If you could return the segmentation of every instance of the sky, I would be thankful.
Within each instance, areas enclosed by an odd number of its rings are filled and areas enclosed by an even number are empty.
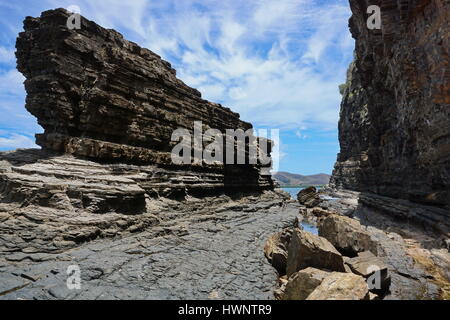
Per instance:
[[[82,15],[106,28],[112,28],[122,33],[125,38],[151,50],[170,62],[177,71],[178,77],[190,86],[197,88],[205,99],[222,104],[240,114],[242,119],[252,123],[255,128],[280,130],[280,170],[302,174],[331,173],[339,148],[337,127],[341,99],[338,86],[345,81],[346,70],[353,57],[354,42],[348,30],[348,20],[351,14],[347,0],[95,0],[61,0],[24,0],[18,1],[0,0],[0,150],[35,147],[34,134],[43,131],[34,117],[25,110],[24,77],[16,70],[15,51],[15,41],[17,34],[23,30],[22,23],[26,16],[39,16],[42,11],[60,7],[79,6]]]

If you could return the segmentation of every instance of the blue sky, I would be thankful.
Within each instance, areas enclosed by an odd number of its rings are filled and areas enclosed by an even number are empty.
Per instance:
[[[0,0],[0,150],[34,147],[34,134],[43,131],[24,107],[25,93],[23,87],[23,77],[15,69],[14,45],[17,35],[22,29],[22,22],[25,16],[39,16],[42,11],[53,8],[75,5],[80,7],[82,15],[108,28],[115,28],[127,38],[159,54],[174,66],[180,79],[201,91],[204,98],[224,105],[241,114],[241,119],[253,123],[256,128],[280,129],[280,170],[304,174],[331,173],[339,147],[337,137],[337,125],[341,97],[337,86],[344,81],[347,67],[353,56],[354,42],[348,30],[347,21],[351,14],[347,0],[135,0],[131,1],[115,0],[73,0],[65,1],[43,0],[39,1],[29,0],[14,1]]]

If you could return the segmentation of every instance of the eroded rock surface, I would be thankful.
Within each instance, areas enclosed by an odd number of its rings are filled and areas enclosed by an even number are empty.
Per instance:
[[[51,239],[41,239],[37,227],[30,228],[32,222],[44,228],[44,224],[29,220],[29,236],[36,239],[25,242],[11,225],[0,232],[0,299],[272,299],[277,276],[275,269],[266,260],[262,251],[269,235],[291,224],[298,211],[298,205],[290,203],[283,207],[284,197],[269,192],[262,195],[249,196],[234,200],[226,196],[201,199],[191,199],[183,202],[163,200],[158,204],[157,215],[160,220],[159,224],[136,233],[125,233],[110,239],[98,239],[54,252],[44,245],[31,252],[30,247],[47,242],[51,243]],[[81,273],[81,290],[68,290],[66,283],[68,277],[67,268],[72,265],[79,266]],[[20,259],[7,259],[15,253]],[[11,237],[17,237],[19,241],[7,240]],[[29,207],[28,211],[33,211],[34,207]],[[66,221],[61,221],[61,228]],[[28,244],[22,248],[22,243]]]
[[[375,193],[384,196],[407,199],[417,202],[439,206],[446,209],[445,220],[448,228],[450,201],[450,99],[449,87],[450,81],[450,63],[449,59],[450,41],[450,3],[445,0],[414,0],[396,1],[374,0],[349,0],[353,14],[350,20],[350,29],[356,41],[355,60],[349,70],[348,81],[344,91],[339,126],[340,151],[330,185],[341,188]],[[381,6],[382,24],[381,30],[368,30],[366,10],[370,4]],[[433,215],[428,223],[433,224]]]
[[[25,87],[27,92],[26,109],[37,118],[38,122],[44,129],[44,134],[37,134],[37,144],[48,150],[89,158],[97,161],[151,165],[157,167],[154,177],[160,184],[149,182],[156,193],[163,193],[169,187],[172,193],[219,193],[226,189],[255,190],[274,189],[270,174],[261,175],[261,170],[270,166],[271,143],[264,139],[257,140],[251,133],[248,142],[243,143],[248,149],[252,146],[269,160],[250,163],[248,150],[243,150],[247,165],[223,164],[226,157],[233,157],[224,146],[229,138],[232,151],[237,145],[233,135],[226,135],[225,130],[247,130],[252,128],[251,124],[241,121],[238,114],[220,105],[206,101],[197,90],[189,87],[176,77],[176,72],[171,65],[152,52],[124,39],[117,31],[105,29],[81,16],[81,29],[69,30],[66,25],[70,13],[61,8],[44,12],[39,18],[27,17],[24,22],[24,32],[20,32],[16,45],[18,70],[26,76]],[[172,135],[176,129],[183,129],[182,135],[191,134],[191,150],[201,151],[212,142],[211,136],[219,136],[222,141],[223,158],[216,161],[202,161],[203,153],[188,163],[179,164],[172,161],[171,152],[180,141],[180,136],[172,142]],[[187,179],[178,180],[178,171],[189,172]],[[202,126],[195,129],[194,121],[202,122]],[[214,129],[220,132],[206,134],[207,129]],[[196,146],[192,146],[196,130]]]

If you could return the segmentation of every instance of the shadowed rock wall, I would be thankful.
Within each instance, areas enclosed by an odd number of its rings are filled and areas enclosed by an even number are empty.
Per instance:
[[[349,0],[353,14],[350,20],[350,30],[356,41],[355,60],[349,70],[347,83],[344,88],[339,125],[339,137],[341,148],[331,181],[331,186],[375,193],[386,196],[442,206],[448,209],[450,205],[450,65],[449,59],[450,37],[450,2],[443,0]],[[369,30],[366,25],[368,17],[366,10],[369,5],[380,5],[382,13],[382,30]]]

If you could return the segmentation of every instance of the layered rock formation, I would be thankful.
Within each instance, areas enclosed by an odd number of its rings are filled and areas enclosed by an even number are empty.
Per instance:
[[[37,136],[37,142],[44,150],[60,152],[103,162],[151,165],[155,168],[141,184],[148,194],[158,195],[196,193],[206,193],[227,190],[238,191],[272,189],[273,185],[270,175],[261,175],[261,169],[269,164],[226,165],[222,162],[212,163],[203,162],[175,165],[171,158],[171,151],[179,141],[172,141],[172,135],[175,129],[186,129],[194,137],[194,121],[202,121],[202,133],[210,128],[219,130],[225,144],[225,129],[252,129],[251,124],[241,121],[239,115],[220,105],[203,100],[200,93],[176,78],[176,72],[171,65],[152,52],[124,39],[117,31],[104,29],[88,19],[81,18],[81,29],[69,30],[66,25],[70,13],[62,9],[43,12],[40,18],[27,17],[24,23],[24,32],[20,33],[16,43],[18,68],[26,77],[25,86],[27,92],[26,107],[38,120],[45,132]],[[203,135],[204,141],[195,148],[205,147],[210,141]],[[265,157],[270,153],[270,146],[265,151]],[[141,172],[137,166],[130,170]]]
[[[403,1],[381,0],[349,0],[353,14],[350,20],[350,30],[356,41],[355,60],[349,69],[347,85],[343,87],[343,97],[339,127],[339,137],[341,148],[330,184],[335,187],[374,193],[378,195],[404,199],[439,206],[446,210],[446,214],[427,215],[431,224],[438,224],[449,220],[450,198],[450,63],[449,59],[450,39],[450,2],[443,0],[407,0]],[[368,17],[366,12],[368,5],[379,5],[381,9],[382,30],[369,30],[366,25]]]

